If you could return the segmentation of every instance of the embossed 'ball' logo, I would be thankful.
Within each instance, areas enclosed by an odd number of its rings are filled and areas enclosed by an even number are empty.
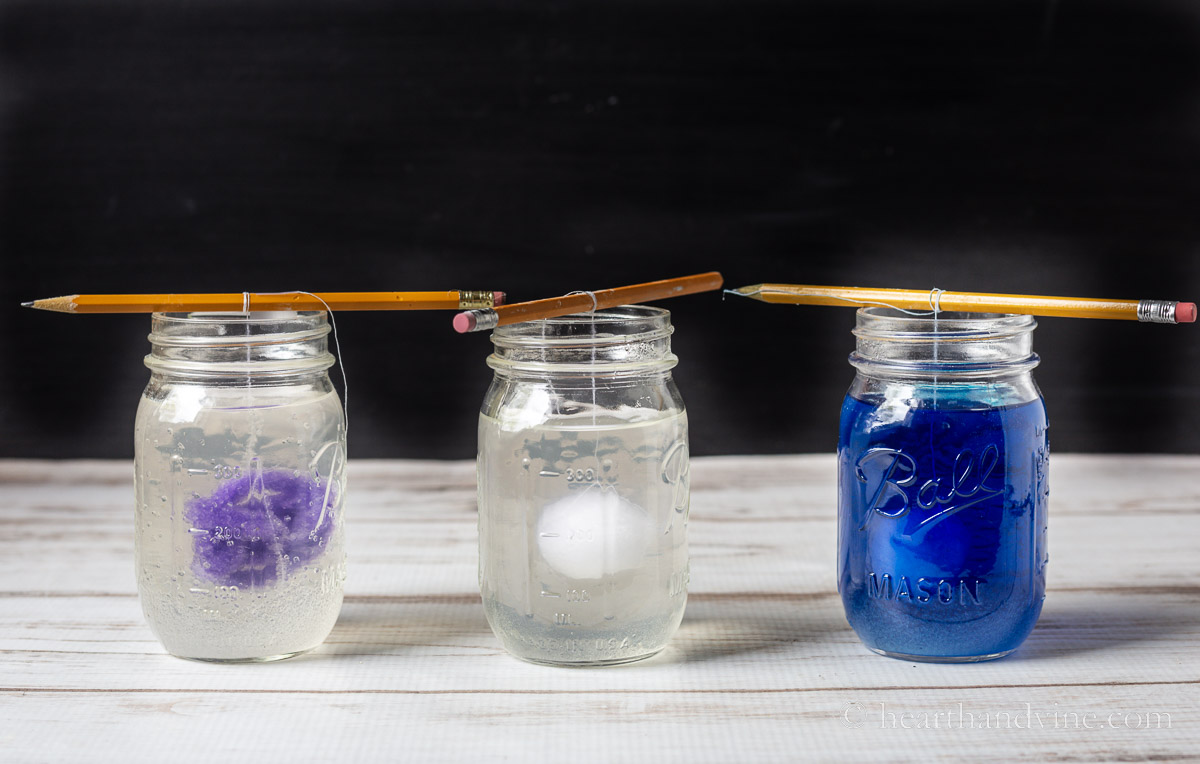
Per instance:
[[[668,448],[663,457],[662,480],[673,487],[672,498],[672,505],[676,512],[686,515],[689,507],[690,457],[689,448],[685,438],[677,441]]]
[[[895,519],[904,517],[912,511],[914,505],[921,510],[937,510],[920,521],[918,529],[912,536],[921,535],[942,521],[967,508],[978,504],[1003,492],[1003,486],[993,487],[987,483],[1000,463],[999,447],[989,443],[977,458],[970,448],[958,452],[949,476],[935,476],[919,483],[917,460],[900,450],[883,447],[868,449],[855,461],[855,476],[870,498],[866,505],[867,509],[859,530],[865,530],[875,516]]]

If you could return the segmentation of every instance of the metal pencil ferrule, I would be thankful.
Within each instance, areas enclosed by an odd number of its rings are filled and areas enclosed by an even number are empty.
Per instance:
[[[493,292],[489,291],[475,290],[459,290],[459,309],[464,310],[487,308],[493,307],[494,303],[494,297]]]
[[[1142,300],[1138,302],[1137,313],[1137,321],[1167,324],[1176,324],[1176,302],[1165,300]]]
[[[499,316],[494,310],[488,309],[476,310],[471,311],[475,321],[475,325],[472,331],[484,331],[493,329],[497,327],[499,322]]]

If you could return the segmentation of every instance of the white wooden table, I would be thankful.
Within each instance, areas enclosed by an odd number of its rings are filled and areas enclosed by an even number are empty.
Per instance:
[[[650,661],[609,669],[557,669],[526,664],[505,655],[487,627],[476,591],[474,474],[471,462],[352,462],[348,532],[350,574],[342,616],[327,643],[312,654],[276,664],[219,667],[166,656],[142,620],[132,570],[132,466],[126,462],[0,461],[0,762],[50,761],[193,762],[512,760],[578,761],[935,760],[1200,760],[1200,457],[1052,457],[1049,596],[1039,625],[1020,652],[999,662],[952,666],[916,664],[875,656],[860,645],[844,620],[835,587],[835,466],[832,456],[695,459],[690,529],[692,580],[687,617],[669,649]]]

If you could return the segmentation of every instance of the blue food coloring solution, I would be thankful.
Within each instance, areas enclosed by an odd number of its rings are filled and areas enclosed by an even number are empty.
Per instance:
[[[899,658],[948,662],[980,660],[1002,656],[1017,648],[1030,633],[1040,613],[1045,590],[1047,466],[1047,422],[1042,399],[1011,405],[986,405],[986,386],[964,385],[914,392],[901,401],[890,397],[864,401],[848,395],[842,408],[839,444],[839,589],[850,626],[870,649]]]

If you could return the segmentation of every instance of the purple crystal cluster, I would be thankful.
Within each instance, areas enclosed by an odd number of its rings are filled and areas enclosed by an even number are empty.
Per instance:
[[[220,585],[246,587],[272,585],[287,566],[307,563],[320,555],[333,525],[337,494],[336,483],[327,492],[328,484],[285,470],[268,470],[236,478],[223,483],[210,496],[194,498],[186,503],[186,510],[192,527],[207,532],[194,538],[195,558],[193,569],[197,576]],[[321,517],[327,500],[330,507]]]

